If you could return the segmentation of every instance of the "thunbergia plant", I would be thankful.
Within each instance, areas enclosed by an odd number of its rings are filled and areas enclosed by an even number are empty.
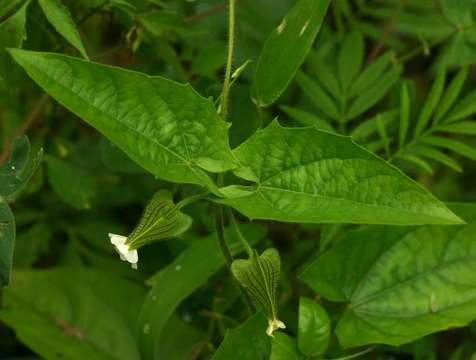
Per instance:
[[[475,1],[329,0],[63,0],[0,0],[0,304],[0,358],[163,360],[211,359],[215,360],[406,359],[476,359],[476,188],[475,184],[476,84],[471,64],[476,61]]]

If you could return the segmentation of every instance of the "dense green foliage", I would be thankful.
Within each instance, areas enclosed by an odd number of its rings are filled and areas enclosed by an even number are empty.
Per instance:
[[[476,1],[467,0],[0,0],[0,359],[234,360],[401,359],[476,359],[476,71]]]

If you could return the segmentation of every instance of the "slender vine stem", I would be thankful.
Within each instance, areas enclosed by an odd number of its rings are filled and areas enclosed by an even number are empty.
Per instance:
[[[347,360],[356,358],[368,353],[374,350],[375,348],[376,347],[371,347],[357,353],[352,354],[347,356],[331,359],[322,359],[325,360]]]
[[[228,110],[228,101],[233,57],[234,41],[235,17],[235,0],[229,0],[228,34],[228,49],[225,76],[220,107],[220,114],[226,122]],[[215,207],[215,224],[217,235],[221,249],[226,261],[227,266],[230,270],[233,258],[224,234],[224,217],[222,204]],[[223,175],[219,174],[217,178],[218,187],[223,185]]]
[[[228,29],[228,44],[227,59],[225,71],[225,75],[221,100],[220,112],[224,120],[226,120],[228,116],[228,109],[229,95],[231,79],[233,59],[234,44],[235,34],[235,10],[236,0],[229,0],[229,6]]]
[[[230,219],[234,227],[237,236],[243,245],[243,246],[247,253],[250,258],[254,255],[254,252],[252,248],[246,239],[243,235],[240,229],[237,221],[232,210],[229,208],[227,208],[229,216]]]
[[[215,208],[215,226],[220,247],[225,259],[226,265],[230,270],[233,259],[232,254],[226,240],[224,228],[224,219],[223,206],[217,205]]]
[[[202,193],[195,195],[189,197],[184,199],[177,203],[177,206],[176,204],[177,209],[180,209],[193,203],[201,199],[202,199],[208,195],[208,191],[207,193]]]

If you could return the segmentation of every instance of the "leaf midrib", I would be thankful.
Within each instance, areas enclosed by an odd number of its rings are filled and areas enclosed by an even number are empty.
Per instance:
[[[267,189],[273,191],[277,191],[288,192],[297,195],[306,196],[314,198],[320,198],[328,200],[335,200],[344,201],[357,204],[380,209],[390,209],[388,210],[403,212],[407,214],[422,215],[422,213],[418,212],[410,211],[404,208],[399,208],[382,205],[378,205],[367,203],[357,201],[344,198],[340,198],[323,195],[318,195],[280,188],[262,185],[260,185],[256,190],[261,196],[266,197],[265,196],[261,189]],[[436,220],[450,221],[451,220],[432,215],[424,214],[424,216],[428,218],[430,217]],[[270,204],[275,205],[270,200],[266,198],[266,199]],[[388,224],[387,222],[383,223],[375,223],[373,224]],[[457,224],[457,222],[453,222],[451,223]]]
[[[31,62],[23,58],[24,61],[28,62],[28,64],[38,72],[47,78],[51,81],[75,96],[87,105],[107,118],[122,126],[128,130],[138,135],[143,138],[147,141],[160,147],[165,151],[169,153],[182,161],[182,165],[189,167],[195,174],[195,169],[189,164],[193,159],[188,160],[172,150],[165,145],[149,137],[119,120],[98,107],[88,102],[85,98],[81,96],[77,93],[73,91],[62,83],[55,80],[49,73],[42,71]],[[71,110],[68,106],[64,105],[66,107],[72,112],[77,114],[78,116],[82,118],[76,111]],[[168,108],[168,105],[160,96],[156,94],[162,101]],[[57,99],[58,102],[63,103],[63,101]],[[175,117],[175,113],[172,110],[171,112]],[[95,126],[88,121],[87,122],[94,127]]]

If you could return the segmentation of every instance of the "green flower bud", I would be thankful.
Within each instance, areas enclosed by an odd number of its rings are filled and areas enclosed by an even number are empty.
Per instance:
[[[136,227],[128,237],[114,234],[109,234],[110,240],[121,257],[121,260],[130,262],[133,268],[137,269],[138,256],[137,249],[149,243],[162,239],[178,236],[187,230],[190,226],[192,222],[191,218],[181,212],[179,207],[173,201],[172,194],[166,190],[161,190],[156,193],[150,202],[146,207],[144,213]]]
[[[276,330],[285,328],[285,324],[278,319],[277,290],[280,274],[280,259],[279,252],[273,248],[265,250],[259,257],[257,252],[247,260],[242,259],[236,260],[232,263],[231,269],[234,276],[248,292],[255,303],[263,307],[267,313],[268,319],[268,326],[266,333],[272,337],[272,333]]]

